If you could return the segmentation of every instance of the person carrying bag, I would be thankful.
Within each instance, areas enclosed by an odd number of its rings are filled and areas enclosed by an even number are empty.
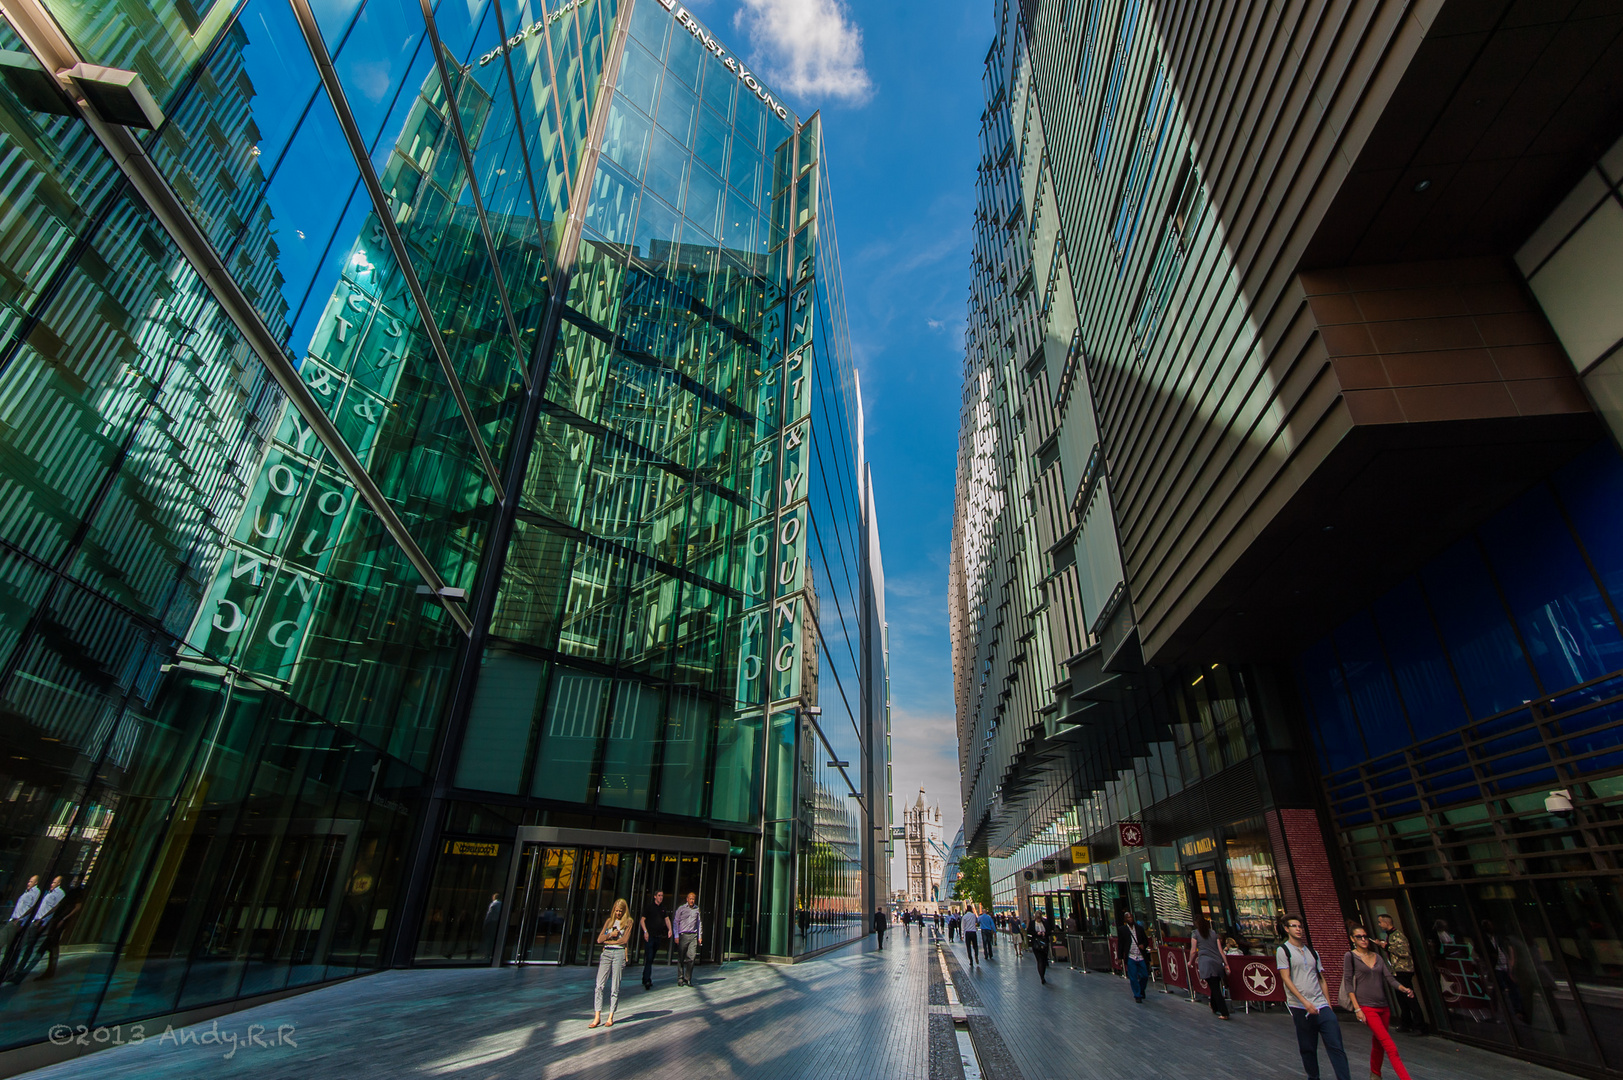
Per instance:
[[[1362,926],[1354,926],[1349,933],[1352,950],[1345,955],[1338,1004],[1354,1013],[1357,1019],[1369,1027],[1372,1035],[1370,1069],[1372,1078],[1380,1078],[1384,1058],[1389,1057],[1398,1080],[1410,1080],[1410,1075],[1400,1057],[1390,1030],[1390,1010],[1404,993],[1412,996],[1412,992],[1398,982],[1383,958],[1375,949],[1368,931]]]

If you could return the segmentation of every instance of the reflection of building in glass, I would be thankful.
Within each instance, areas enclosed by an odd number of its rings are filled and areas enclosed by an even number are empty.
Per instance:
[[[1228,0],[1202,6],[1200,20],[1157,0],[997,3],[995,44],[988,54],[951,581],[952,627],[967,851],[988,856],[998,904],[1036,905],[1099,938],[1129,909],[1177,937],[1202,913],[1247,951],[1267,952],[1281,910],[1301,911],[1320,951],[1344,949],[1344,919],[1390,915],[1409,938],[1428,1011],[1446,1033],[1596,1074],[1623,1064],[1607,1024],[1610,981],[1623,976],[1620,888],[1604,823],[1616,816],[1622,769],[1616,720],[1623,666],[1615,551],[1623,550],[1623,465],[1605,422],[1617,420],[1618,266],[1619,85],[1592,64],[1616,65],[1620,44],[1578,8],[1541,14],[1537,57],[1516,53],[1513,21],[1470,23],[1453,2],[1421,29],[1342,2],[1323,11],[1350,33],[1307,52],[1254,53],[1242,74],[1222,33],[1259,9]]]
[[[8,991],[0,1047],[36,1042],[53,1023],[114,1025],[406,963],[591,962],[593,920],[615,897],[697,891],[718,932],[707,956],[799,956],[858,937],[882,856],[869,816],[887,771],[884,682],[870,677],[879,562],[818,123],[775,113],[658,2],[587,0],[556,9],[472,4],[423,18],[367,2],[320,14],[301,0],[222,5],[44,2],[21,34],[0,23],[0,47],[59,72],[82,62],[137,70],[167,117],[152,133],[35,111],[0,86],[0,143],[9,185],[0,231],[0,883],[11,905],[32,876],[63,881],[53,933],[15,936],[0,956]]]

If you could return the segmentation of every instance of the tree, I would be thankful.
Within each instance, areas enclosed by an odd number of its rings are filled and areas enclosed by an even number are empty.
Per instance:
[[[988,909],[992,908],[992,893],[989,872],[989,863],[986,857],[966,856],[960,858],[958,866],[960,877],[952,886],[951,898],[979,904]]]

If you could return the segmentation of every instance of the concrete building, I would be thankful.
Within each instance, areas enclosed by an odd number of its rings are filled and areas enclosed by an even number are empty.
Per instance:
[[[1149,0],[996,0],[988,53],[950,595],[967,850],[990,855],[1000,904],[1022,892],[1100,933],[1130,907],[1177,936],[1200,910],[1257,952],[1269,947],[1282,909],[1300,910],[1334,970],[1346,918],[1391,914],[1417,943],[1429,1012],[1448,1035],[1595,1075],[1617,1075],[1610,980],[1623,976],[1623,899],[1608,830],[1623,774],[1623,643],[1615,553],[1623,549],[1623,464],[1611,429],[1623,294],[1613,235],[1623,126],[1623,14],[1614,7],[1468,0],[1193,5]],[[1508,948],[1536,978],[1497,979]]]

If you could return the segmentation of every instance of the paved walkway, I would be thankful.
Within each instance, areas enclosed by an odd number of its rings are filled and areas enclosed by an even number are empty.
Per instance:
[[[1134,1004],[1125,979],[1050,965],[1046,987],[1039,980],[1034,959],[1007,946],[1008,936],[1000,934],[996,960],[968,970],[962,943],[954,942],[951,966],[958,991],[966,1006],[981,1008],[1007,1047],[1021,1080],[1110,1080],[1141,1075],[1233,1078],[1237,1080],[1303,1080],[1304,1074],[1291,1020],[1280,1011],[1244,1013],[1235,1005],[1231,1022],[1216,1021],[1204,999],[1192,1005],[1186,995],[1164,995],[1155,982],[1143,1005]],[[1399,1051],[1415,1080],[1568,1080],[1568,1075],[1442,1038],[1397,1035]],[[1344,1016],[1341,1024],[1353,1080],[1367,1079],[1370,1041],[1367,1028]],[[1016,1080],[1012,1075],[988,1068],[986,1080]],[[1321,1075],[1328,1080],[1334,1076],[1321,1048]],[[1388,1062],[1384,1076],[1395,1076]]]
[[[578,967],[390,971],[231,1015],[172,1035],[149,1028],[142,1044],[116,1047],[30,1074],[30,1080],[358,1080],[363,1077],[481,1080],[679,1076],[702,1080],[736,1076],[760,1080],[965,1080],[936,947],[919,934],[892,932],[882,953],[870,939],[794,967],[741,962],[700,970],[695,989],[677,989],[672,968],[661,969],[659,989],[645,993],[637,983],[640,968],[629,970],[615,1028],[588,1030],[594,971]],[[968,1016],[973,1056],[969,1066],[987,1080],[1114,1080],[1133,1075],[1182,1075],[1241,1080],[1300,1080],[1302,1072],[1289,1019],[1280,1014],[1236,1014],[1232,1024],[1217,1023],[1205,1006],[1153,992],[1145,1005],[1135,1005],[1121,979],[1052,967],[1046,988],[1038,982],[1033,961],[1002,945],[997,960],[966,970],[960,942],[947,949],[952,979]],[[1556,1080],[1563,1075],[1439,1038],[1399,1037],[1414,1080]],[[1367,1077],[1368,1035],[1359,1025],[1344,1023],[1356,1080]]]
[[[652,993],[641,989],[640,966],[627,970],[614,1028],[589,1030],[595,969],[542,967],[387,971],[237,1013],[188,1029],[206,1035],[214,1024],[225,1043],[182,1045],[149,1028],[141,1045],[115,1047],[28,1074],[30,1080],[360,1080],[364,1077],[488,1079],[652,1077],[868,1080],[878,1077],[929,1079],[926,948],[871,951],[871,939],[792,967],[744,962],[697,969],[694,989],[676,988],[674,967],[661,968]],[[290,1025],[293,1045],[275,1045],[280,1025]],[[251,1026],[257,1026],[264,1046],[246,1045]]]

